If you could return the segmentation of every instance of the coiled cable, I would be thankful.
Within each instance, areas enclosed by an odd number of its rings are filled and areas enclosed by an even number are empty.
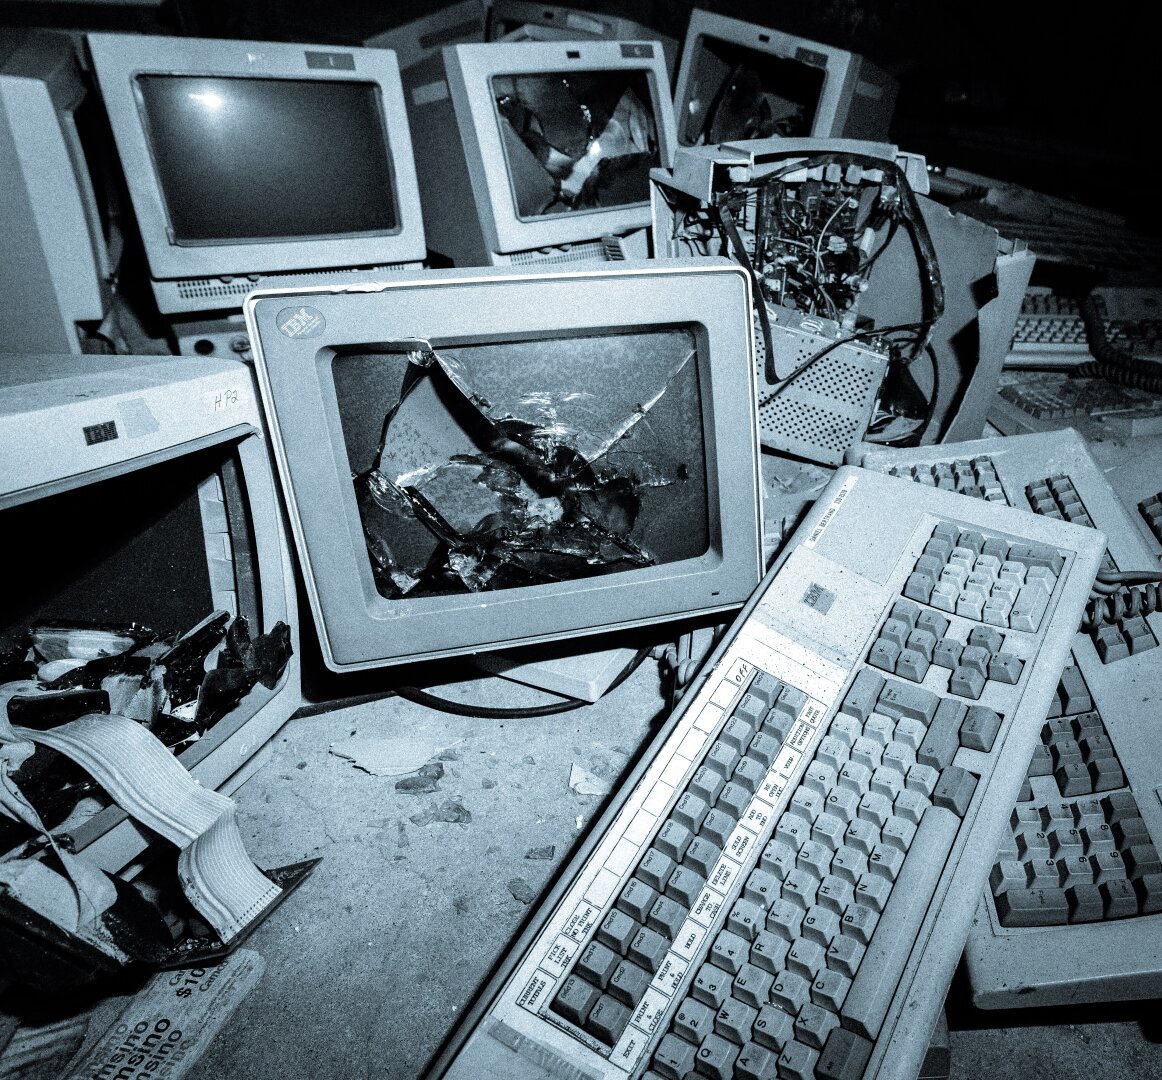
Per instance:
[[[1162,584],[1155,581],[1110,593],[1091,597],[1086,606],[1081,626],[1082,632],[1091,632],[1103,625],[1116,624],[1125,619],[1148,615],[1162,610]]]

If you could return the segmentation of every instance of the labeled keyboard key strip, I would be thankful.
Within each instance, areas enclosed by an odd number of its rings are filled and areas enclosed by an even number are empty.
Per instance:
[[[1050,702],[1106,542],[1097,532],[865,471],[841,468],[558,882],[434,1064],[433,1077],[707,1078],[844,1080],[863,1076],[916,1075]],[[986,619],[985,605],[958,602],[973,575],[987,577],[986,597],[1000,580],[1019,580],[1001,618]],[[950,566],[960,591],[949,605],[934,588]]]

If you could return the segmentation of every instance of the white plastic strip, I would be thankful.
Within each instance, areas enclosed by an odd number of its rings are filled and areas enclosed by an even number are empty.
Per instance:
[[[128,815],[180,847],[179,875],[188,899],[227,943],[260,911],[280,895],[280,888],[263,875],[247,856],[234,815],[234,804],[228,797],[202,788],[159,740],[138,722],[113,714],[89,714],[45,732],[13,727],[16,736],[57,750],[87,771]]]

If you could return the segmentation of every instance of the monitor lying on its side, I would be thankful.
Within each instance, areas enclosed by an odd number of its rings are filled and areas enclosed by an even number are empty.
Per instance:
[[[214,613],[245,619],[251,637],[289,627],[274,634],[293,650],[280,675],[259,683],[199,735],[200,715],[168,720],[161,736],[204,788],[231,790],[248,776],[256,755],[300,703],[298,628],[293,571],[269,452],[250,370],[240,361],[213,358],[13,355],[0,364],[0,444],[7,448],[0,462],[0,522],[11,562],[0,625],[0,654],[26,645],[33,624],[68,628],[94,624],[146,628],[168,638],[198,626]],[[114,873],[137,858],[148,842],[145,831],[114,807],[82,821],[74,817],[49,825],[91,861]],[[179,705],[167,691],[163,713]]]
[[[297,544],[326,664],[344,671],[590,635],[740,606],[760,579],[761,547],[749,285],[742,271],[720,259],[665,267],[650,263],[527,275],[493,269],[437,272],[372,288],[257,292],[246,301],[247,322]]]

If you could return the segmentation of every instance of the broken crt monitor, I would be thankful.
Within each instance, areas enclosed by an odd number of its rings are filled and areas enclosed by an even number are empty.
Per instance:
[[[497,268],[431,272],[422,278],[370,287],[257,292],[247,301],[246,318],[298,550],[326,664],[343,671],[597,634],[740,605],[760,579],[761,548],[749,280],[739,267],[721,259],[692,264],[641,263],[527,274]]]
[[[203,788],[231,791],[249,775],[257,754],[300,702],[296,604],[291,559],[251,370],[240,361],[212,358],[16,355],[0,366],[0,517],[9,563],[0,628],[0,724],[45,731],[83,715],[108,713],[137,720],[169,748]],[[22,788],[50,830],[111,873],[134,861],[147,844],[146,833],[63,760],[26,761]],[[1,815],[0,854],[21,837],[12,833],[13,821]]]
[[[408,72],[407,100],[428,248],[458,266],[574,263],[648,254],[650,168],[670,166],[676,141],[668,78],[660,42],[588,41],[563,42],[502,41],[449,47]]]

